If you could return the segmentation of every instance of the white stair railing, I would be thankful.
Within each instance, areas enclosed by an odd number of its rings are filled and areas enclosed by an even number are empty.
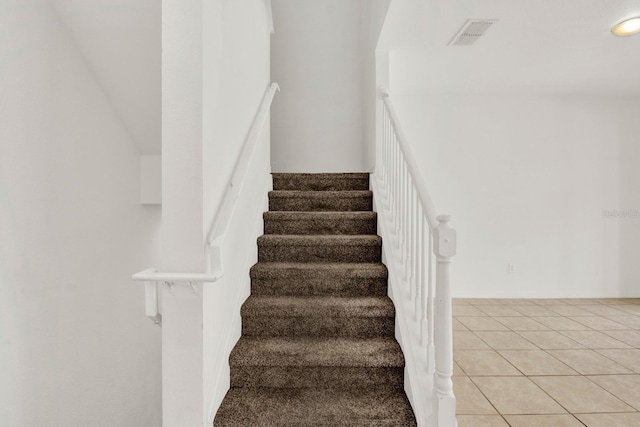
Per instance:
[[[280,89],[277,83],[272,83],[267,89],[254,119],[234,168],[229,184],[225,188],[222,200],[217,209],[212,219],[204,246],[207,262],[207,273],[181,273],[159,272],[154,268],[147,269],[133,275],[132,280],[146,282],[145,291],[145,307],[146,315],[156,324],[161,326],[162,318],[158,304],[158,294],[157,285],[164,284],[170,286],[176,283],[188,283],[192,285],[199,283],[212,283],[217,281],[223,276],[224,272],[221,248],[227,234],[227,230],[239,193],[243,186],[248,167],[251,162],[257,141],[269,114],[271,104],[276,92]]]
[[[207,265],[204,273],[192,273],[158,272],[154,267],[132,275],[133,280],[145,282],[145,314],[159,326],[165,321],[163,331],[163,424],[171,427],[187,425],[211,425],[215,412],[228,388],[228,358],[240,329],[240,305],[249,291],[249,266],[257,261],[256,240],[262,229],[262,214],[267,206],[267,195],[271,187],[269,138],[264,128],[269,118],[271,104],[279,86],[273,82],[266,90],[246,136],[221,200],[211,220],[208,232],[203,238],[203,248]],[[164,298],[162,306],[170,309],[163,320],[159,304],[159,294]],[[171,378],[171,386],[166,386],[166,372],[180,372]],[[202,411],[202,420],[196,423],[183,420],[198,418],[195,408]],[[165,361],[165,350],[172,350]],[[200,329],[196,333],[190,329]]]
[[[450,216],[438,214],[430,197],[387,91],[381,90],[382,106],[376,149],[376,165],[373,183],[377,209],[381,222],[381,232],[386,243],[385,255],[390,272],[390,284],[399,315],[407,317],[399,321],[402,336],[400,340],[406,356],[409,374],[414,373],[419,377],[411,379],[409,394],[420,426],[427,423],[439,427],[455,427],[457,423],[455,417],[456,400],[453,391],[452,375],[453,370],[452,321],[450,281],[450,266],[456,251],[456,231],[449,227]],[[408,303],[405,311],[400,303],[404,297]]]

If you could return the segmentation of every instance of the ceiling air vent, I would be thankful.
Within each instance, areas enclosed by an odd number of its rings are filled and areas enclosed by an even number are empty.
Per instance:
[[[499,21],[496,19],[468,19],[448,45],[450,46],[455,45],[472,45],[495,23]]]

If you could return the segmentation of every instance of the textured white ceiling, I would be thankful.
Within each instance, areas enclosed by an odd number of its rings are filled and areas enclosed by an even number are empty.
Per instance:
[[[155,154],[160,152],[161,142],[161,0],[50,0],[67,28],[109,101],[143,154]]]
[[[621,20],[634,16],[640,16],[640,0],[538,0],[534,1],[512,0],[428,0],[422,46],[399,50],[391,54],[397,66],[392,68],[390,85],[397,90],[426,90],[436,92],[526,92],[640,94],[640,36],[621,38],[611,35],[610,27]],[[468,18],[500,19],[476,44],[470,46],[446,46]]]

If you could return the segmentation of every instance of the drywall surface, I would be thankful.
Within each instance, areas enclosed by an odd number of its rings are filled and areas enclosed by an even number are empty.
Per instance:
[[[639,209],[637,159],[638,99],[619,100],[613,96],[478,96],[432,95],[393,97],[413,150],[439,212],[453,215],[452,225],[458,230],[458,250],[453,269],[453,295],[460,297],[607,297],[638,296],[639,271],[633,259],[640,251],[638,242],[639,218],[610,217],[605,211]],[[514,272],[507,272],[510,263],[516,267]]]
[[[620,277],[618,283],[611,285],[619,287],[628,295],[638,297],[640,293],[640,264],[638,260],[640,248],[640,169],[638,161],[640,157],[640,144],[638,144],[638,135],[640,135],[640,98],[626,98],[618,101],[619,108],[618,115],[621,142],[619,152],[620,161],[617,171],[619,183],[620,201],[616,207],[607,209],[622,211],[615,213],[609,212],[608,219],[619,228],[620,241],[619,260]]]
[[[363,35],[362,41],[363,63],[362,95],[363,111],[363,163],[366,171],[372,171],[375,163],[375,146],[376,128],[375,124],[376,120],[376,99],[378,92],[376,82],[376,58],[375,51],[391,0],[361,0],[362,27]]]
[[[272,40],[271,72],[273,80],[280,84],[282,91],[273,104],[272,117],[272,162],[274,171],[285,172],[344,172],[364,170],[363,122],[362,99],[363,60],[360,0],[326,0],[315,2],[292,0],[273,0],[272,5],[275,24],[275,33]]]
[[[123,122],[128,132],[143,154],[160,154],[161,144],[161,16],[162,2],[158,0],[50,0],[50,4],[54,7],[93,74],[119,119]]]
[[[221,0],[205,4],[205,15],[207,24],[203,30],[204,46],[203,66],[205,71],[203,109],[203,149],[205,202],[204,207],[206,232],[227,187],[249,130],[270,82],[270,36],[264,2],[249,0]],[[269,138],[269,123],[266,123],[262,136]],[[281,93],[276,93],[276,99],[281,98]]]
[[[236,204],[222,243],[219,254],[222,260],[223,276],[215,285],[205,285],[203,292],[204,311],[203,350],[205,364],[203,368],[205,415],[205,424],[211,425],[217,409],[229,387],[229,355],[238,338],[241,327],[240,306],[249,293],[249,268],[257,259],[256,239],[261,232],[261,219],[269,186],[270,133],[268,116],[255,146],[255,158],[248,166],[246,182],[231,182],[231,178],[261,102],[270,83],[270,22],[265,6],[267,2],[250,0],[224,0],[204,3],[203,54],[204,79],[203,84],[203,178],[205,233],[209,232],[214,217],[221,207],[226,190],[237,192],[237,197],[231,197],[224,202]]]
[[[158,262],[160,210],[139,204],[139,153],[45,0],[5,0],[0,3],[3,36],[0,40],[0,248],[0,417],[3,426],[160,426],[160,330],[145,318],[143,287],[130,281],[131,273]]]

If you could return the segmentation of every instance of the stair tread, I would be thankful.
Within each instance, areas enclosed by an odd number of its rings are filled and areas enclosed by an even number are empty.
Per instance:
[[[395,313],[393,302],[386,296],[339,297],[319,296],[259,296],[251,295],[243,305],[241,313],[243,317],[259,316],[286,317],[393,317]]]
[[[379,387],[368,389],[301,388],[264,388],[242,387],[231,388],[225,397],[214,423],[215,426],[254,427],[259,426],[317,427],[324,426],[385,427],[396,426],[411,427],[416,425],[415,418],[406,396],[393,387]]]
[[[383,278],[387,276],[387,267],[382,263],[306,263],[284,262],[259,262],[254,264],[250,271],[251,278],[272,277],[276,275],[290,275],[332,277],[360,277],[362,278],[379,277]]]
[[[356,367],[404,367],[404,357],[401,349],[395,338],[385,337],[361,339],[351,338],[319,338],[253,337],[241,336],[229,358],[231,366],[295,366]]]
[[[372,211],[268,211],[263,213],[263,218],[266,220],[332,220],[338,219],[347,220],[357,219],[361,220],[377,218],[377,213]]]
[[[370,177],[368,172],[340,172],[328,173],[324,172],[320,173],[311,173],[289,172],[273,172],[272,176],[277,178],[282,177],[289,177],[312,178],[331,178],[354,179],[362,179]]]
[[[352,198],[371,197],[373,193],[369,190],[334,190],[328,191],[306,190],[273,190],[269,192],[269,198]]]
[[[266,234],[257,238],[258,246],[382,246],[382,238],[378,235],[288,235]]]

